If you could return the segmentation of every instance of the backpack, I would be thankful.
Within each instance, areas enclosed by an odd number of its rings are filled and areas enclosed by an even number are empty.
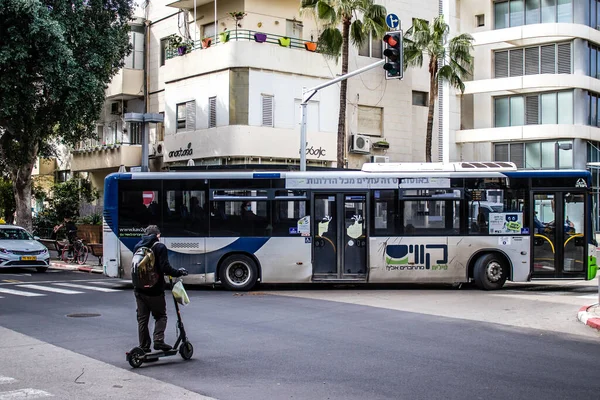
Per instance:
[[[155,263],[155,255],[152,249],[159,242],[155,242],[151,247],[141,247],[133,254],[131,271],[132,281],[134,288],[138,288],[147,289],[153,287],[159,280],[159,275]]]

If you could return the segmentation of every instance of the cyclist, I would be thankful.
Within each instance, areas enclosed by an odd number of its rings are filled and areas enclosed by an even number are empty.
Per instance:
[[[77,227],[74,222],[70,217],[65,217],[62,224],[55,226],[53,230],[53,238],[55,239],[57,234],[60,229],[64,227],[66,231],[67,238],[69,242],[69,246],[68,257],[71,258],[73,257],[74,242],[76,241],[77,237]]]

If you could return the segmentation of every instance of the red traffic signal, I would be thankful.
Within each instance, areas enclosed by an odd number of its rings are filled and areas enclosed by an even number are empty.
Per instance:
[[[386,59],[386,61],[383,67],[386,72],[386,79],[403,79],[403,48],[402,31],[394,31],[392,32],[388,32],[384,35],[383,40],[385,44],[385,49],[383,53]]]

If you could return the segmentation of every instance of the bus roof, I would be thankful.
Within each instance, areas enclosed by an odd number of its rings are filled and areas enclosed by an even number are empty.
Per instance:
[[[477,171],[492,171],[497,172],[514,171],[518,170],[516,166],[513,162],[454,162],[450,163],[364,163],[361,171],[368,172],[448,172]]]

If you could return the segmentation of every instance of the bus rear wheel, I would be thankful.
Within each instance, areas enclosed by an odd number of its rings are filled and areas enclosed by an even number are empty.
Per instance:
[[[507,279],[508,267],[504,259],[495,254],[485,254],[477,259],[474,266],[474,281],[479,288],[485,290],[497,290],[503,287]]]
[[[230,290],[248,291],[256,284],[258,275],[256,263],[249,257],[241,254],[234,255],[231,255],[222,261],[219,271],[220,280],[224,287]]]

